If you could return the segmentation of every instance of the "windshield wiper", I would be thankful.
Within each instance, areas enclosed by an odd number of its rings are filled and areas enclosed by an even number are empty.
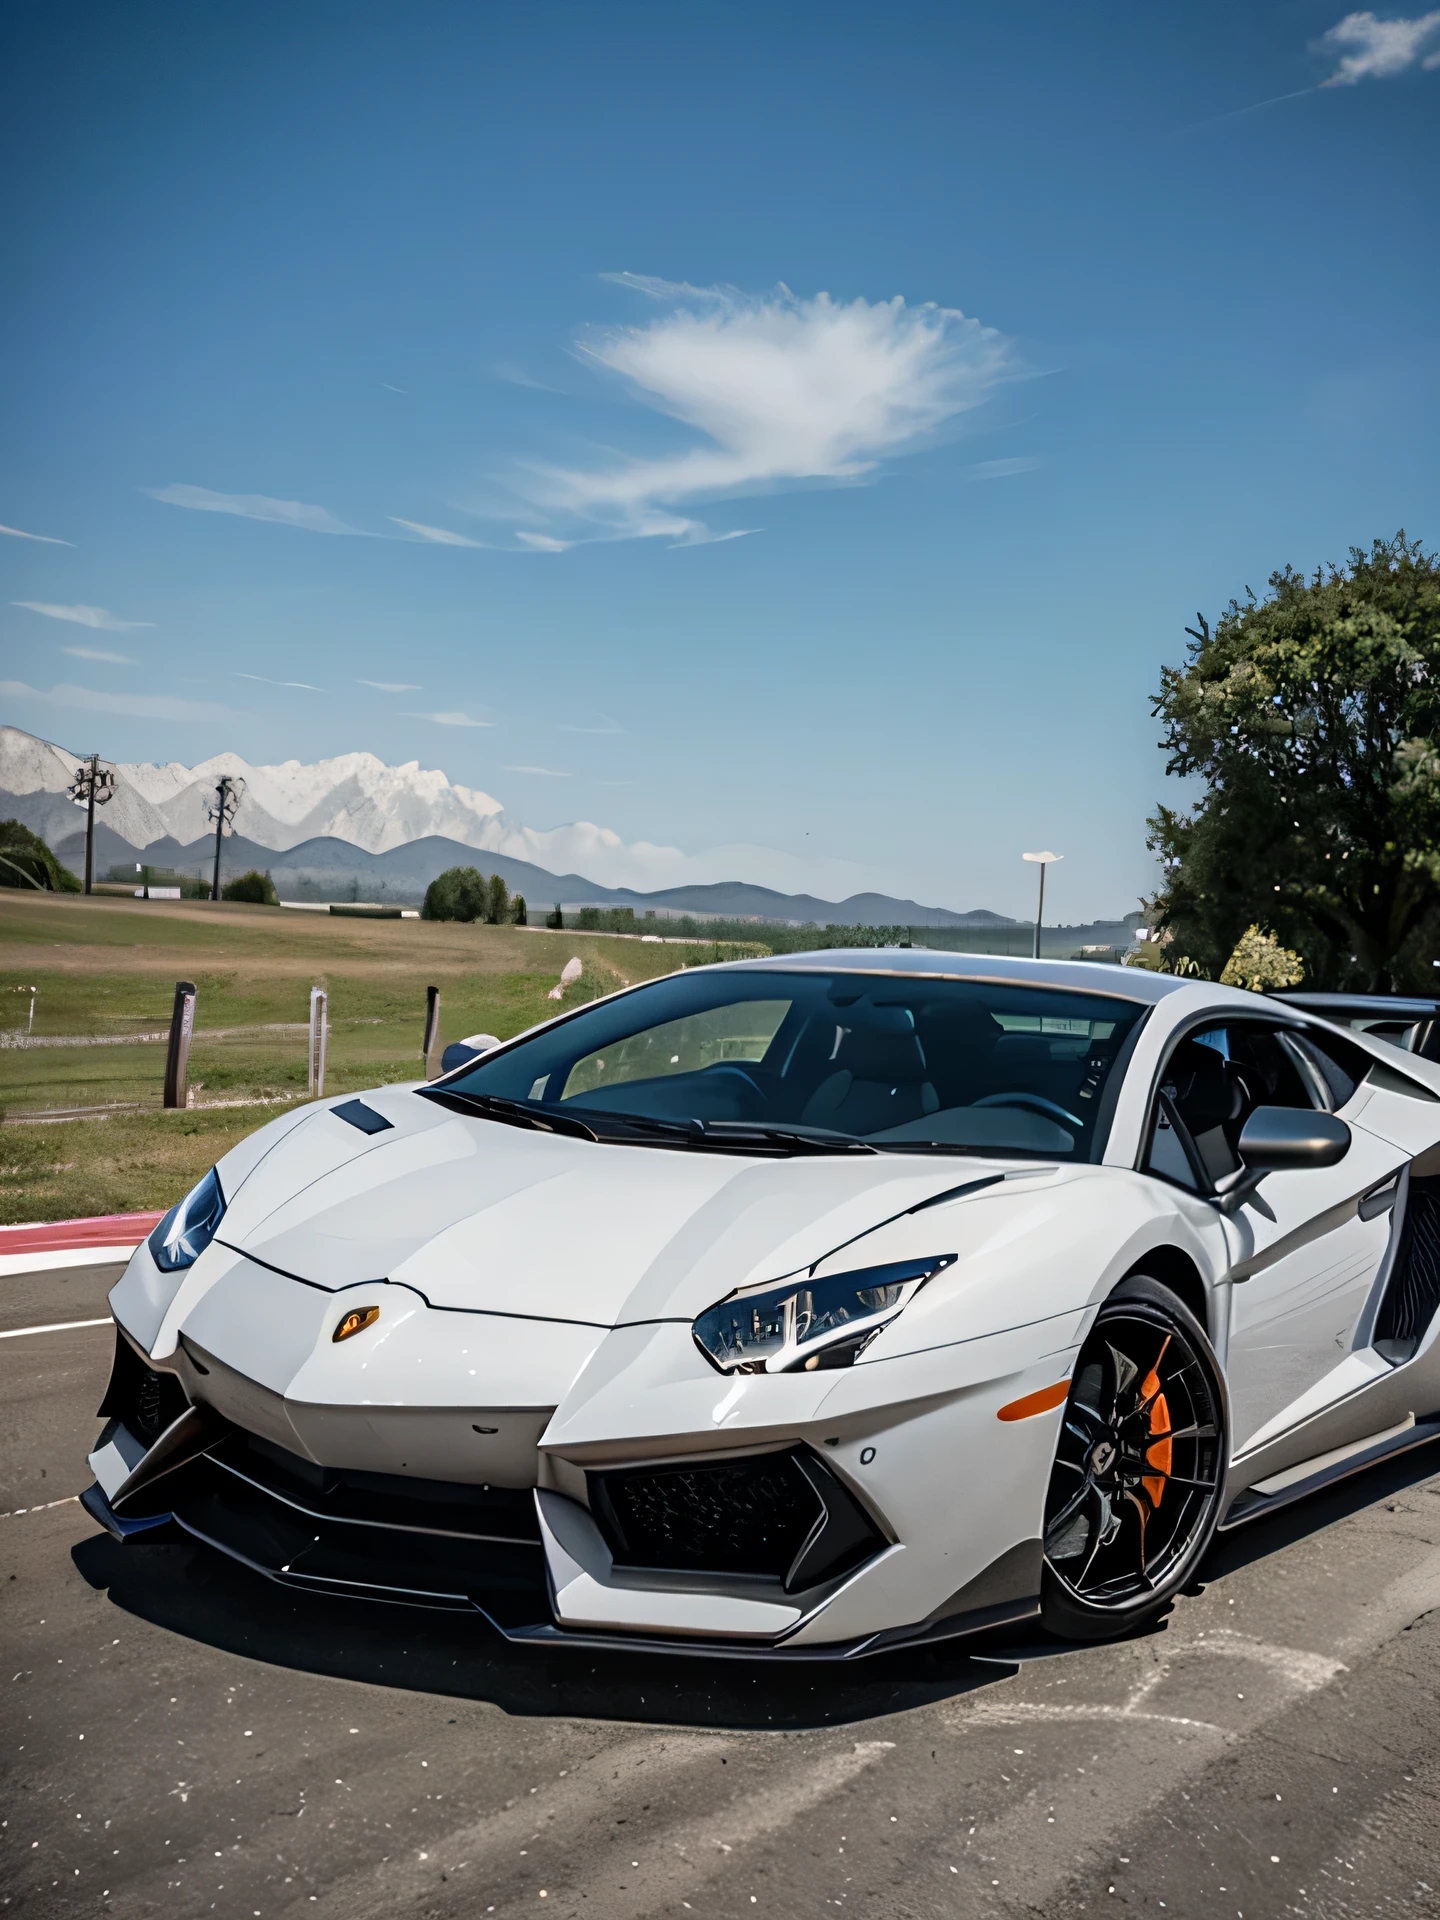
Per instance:
[[[571,1114],[561,1114],[538,1105],[489,1094],[469,1094],[449,1089],[417,1088],[416,1093],[458,1113],[492,1119],[502,1123],[596,1142],[601,1136]]]
[[[716,1144],[740,1144],[752,1140],[812,1153],[878,1152],[877,1148],[855,1135],[829,1129],[739,1120],[733,1121],[718,1120],[704,1123],[704,1137]]]
[[[694,1148],[743,1148],[749,1145],[770,1146],[798,1153],[874,1153],[880,1150],[856,1136],[828,1129],[745,1121],[674,1119],[586,1107],[587,1121],[573,1111],[489,1094],[464,1093],[455,1088],[416,1088],[420,1095],[454,1111],[517,1126],[599,1142],[637,1137]]]
[[[666,1119],[661,1117],[588,1107],[583,1110],[597,1122],[612,1124],[619,1129],[692,1144],[702,1142],[705,1130],[704,1123],[697,1119]]]

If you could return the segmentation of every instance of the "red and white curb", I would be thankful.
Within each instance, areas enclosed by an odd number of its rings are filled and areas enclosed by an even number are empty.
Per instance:
[[[163,1216],[159,1211],[0,1227],[0,1277],[12,1275],[127,1260]]]

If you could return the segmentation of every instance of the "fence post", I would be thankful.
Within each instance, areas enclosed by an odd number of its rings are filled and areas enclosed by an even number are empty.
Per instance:
[[[426,1015],[423,1048],[424,1072],[426,1080],[436,1077],[431,1064],[433,1055],[439,1039],[440,1019],[440,993],[438,988],[432,985],[426,989]]]
[[[317,985],[312,987],[310,997],[307,1090],[311,1097],[323,1098],[328,1034],[328,995],[324,987]]]
[[[188,1060],[194,1025],[197,991],[194,983],[182,981],[176,983],[167,1051],[163,1104],[166,1109],[183,1108],[187,1105]]]

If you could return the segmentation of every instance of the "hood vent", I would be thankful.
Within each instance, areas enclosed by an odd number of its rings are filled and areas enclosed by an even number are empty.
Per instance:
[[[349,1124],[366,1134],[374,1134],[392,1128],[393,1123],[360,1100],[355,1099],[330,1109],[333,1116]]]

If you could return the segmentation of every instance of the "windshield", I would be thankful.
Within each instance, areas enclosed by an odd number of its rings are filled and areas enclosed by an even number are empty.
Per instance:
[[[444,1092],[520,1104],[535,1121],[582,1122],[598,1135],[646,1127],[683,1140],[687,1127],[698,1145],[790,1139],[792,1145],[852,1140],[880,1150],[978,1152],[1089,1158],[1102,1091],[1120,1048],[1144,1010],[1131,1000],[1026,985],[824,972],[756,970],[679,973],[592,1008],[443,1080]]]

